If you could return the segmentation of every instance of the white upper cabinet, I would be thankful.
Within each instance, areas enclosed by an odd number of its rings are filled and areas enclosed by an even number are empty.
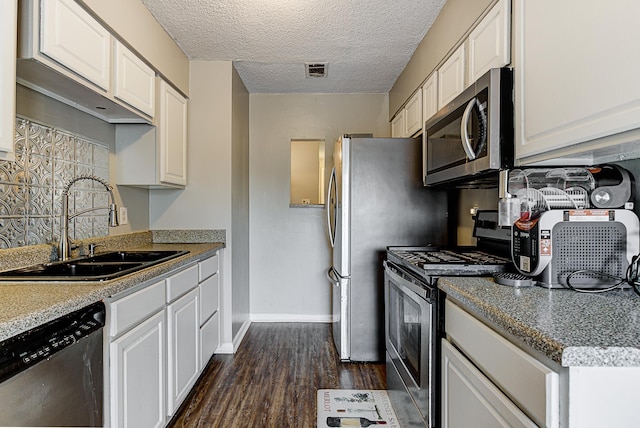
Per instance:
[[[17,0],[3,0],[0,3],[0,156],[13,151],[15,122],[15,68],[16,64]]]
[[[101,24],[92,17],[73,0],[50,0],[41,2],[41,16],[40,49],[43,54],[49,57],[103,89],[108,91],[110,83],[111,35]]]
[[[404,108],[405,114],[404,113],[405,125],[405,136],[412,136],[421,130],[423,125],[422,118],[422,92],[419,88],[409,100]]]
[[[114,96],[151,117],[154,117],[155,105],[155,73],[153,69],[147,65],[138,57],[120,42],[116,40],[114,42],[114,60],[115,64],[114,87]]]
[[[187,181],[187,100],[172,87],[157,76],[155,126],[132,124],[124,124],[116,126],[116,184],[156,189],[184,187]]]
[[[405,118],[404,120],[405,112],[403,108],[397,114],[391,121],[391,136],[395,138],[400,138],[405,136]]]
[[[438,109],[442,108],[450,102],[465,89],[465,46],[463,43],[442,65],[437,71],[438,77]]]
[[[434,72],[425,82],[422,87],[423,113],[423,127],[425,122],[435,114],[438,110],[438,94],[437,81],[438,73]]]
[[[173,88],[165,82],[161,80],[159,94],[160,98],[160,115],[157,126],[159,135],[161,164],[160,169],[160,182],[184,186],[187,182],[187,100]]]
[[[497,68],[505,66],[510,63],[511,6],[511,0],[500,0],[489,12],[474,29],[468,37],[469,59],[468,69],[469,73],[469,83],[474,82],[491,68]]]
[[[591,163],[600,153],[615,156],[627,155],[624,146],[612,147],[630,142],[623,132],[640,129],[640,56],[637,51],[637,43],[640,38],[638,19],[640,15],[640,3],[635,0],[620,0],[610,4],[577,0],[556,1],[552,0],[514,0],[515,63],[514,72],[515,83],[516,157],[523,163],[553,159],[575,159],[581,156],[582,162]],[[637,130],[634,139],[638,140]]]
[[[153,106],[153,100],[149,98],[149,89],[154,83],[147,76],[155,74],[138,58],[129,51],[125,53],[122,46],[118,46],[109,30],[73,0],[20,0],[19,12],[16,81],[20,84],[110,123],[152,123],[153,112],[149,113],[149,106]]]

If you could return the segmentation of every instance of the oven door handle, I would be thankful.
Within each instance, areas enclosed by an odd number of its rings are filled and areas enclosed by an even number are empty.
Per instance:
[[[386,259],[383,263],[385,270],[385,274],[389,276],[391,280],[398,285],[408,289],[420,297],[425,300],[430,301],[430,294],[428,290],[414,283],[406,278],[407,275],[401,267],[387,260]],[[425,281],[419,281],[426,287],[427,285]]]

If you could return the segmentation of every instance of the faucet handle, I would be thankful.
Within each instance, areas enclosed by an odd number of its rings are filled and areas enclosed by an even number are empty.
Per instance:
[[[104,246],[104,244],[100,244],[90,243],[88,246],[89,253],[88,255],[89,257],[93,257],[95,254],[95,249],[100,246]]]

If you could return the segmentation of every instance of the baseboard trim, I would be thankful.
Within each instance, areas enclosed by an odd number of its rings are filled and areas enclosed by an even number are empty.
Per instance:
[[[294,323],[328,323],[332,322],[332,315],[313,315],[291,314],[251,314],[251,322],[262,323],[289,322]]]
[[[234,338],[233,343],[233,352],[235,353],[245,336],[249,328],[251,323],[251,319],[247,319],[242,325],[238,332]]]

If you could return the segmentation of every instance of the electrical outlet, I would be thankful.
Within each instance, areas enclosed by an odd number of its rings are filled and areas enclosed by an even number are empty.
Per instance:
[[[310,199],[303,198],[302,201],[301,199],[302,204],[310,204]]]
[[[128,224],[128,212],[127,207],[121,206],[119,209],[119,223],[120,225],[124,225]]]

